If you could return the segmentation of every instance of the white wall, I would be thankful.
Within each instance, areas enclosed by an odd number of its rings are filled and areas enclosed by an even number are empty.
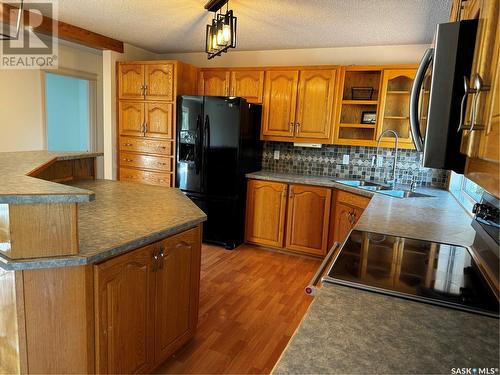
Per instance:
[[[227,53],[208,61],[206,53],[188,53],[164,54],[159,56],[165,59],[176,59],[200,67],[238,67],[300,65],[323,65],[327,64],[338,65],[347,65],[354,64],[358,65],[379,64],[414,64],[419,62],[428,45],[400,45],[396,46],[381,46],[303,49],[285,50],[251,51],[245,51],[231,50]]]
[[[0,151],[25,151],[46,149],[45,128],[45,119],[43,87],[43,72],[39,70],[0,70]],[[95,105],[96,119],[96,145],[97,151],[103,151],[102,101],[103,103],[102,90],[103,83],[102,76],[102,52],[67,42],[60,42],[58,54],[58,69],[66,74],[74,71],[96,79],[96,101]],[[98,173],[102,175],[102,160],[98,165]],[[50,72],[58,73],[57,69]]]
[[[104,177],[107,179],[116,179],[116,167],[117,163],[116,158],[116,141],[117,134],[116,111],[116,62],[127,60],[153,60],[158,59],[158,55],[132,45],[125,44],[123,54],[112,51],[103,51],[103,76],[104,80],[103,93],[103,117],[104,125],[103,129],[104,155]]]

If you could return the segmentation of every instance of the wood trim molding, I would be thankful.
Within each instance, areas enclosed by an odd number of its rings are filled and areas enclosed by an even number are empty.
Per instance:
[[[24,26],[37,25],[35,28],[39,33],[51,35],[54,24],[57,28],[57,32],[58,38],[64,40],[84,45],[93,48],[103,50],[111,50],[121,53],[125,52],[123,42],[91,31],[86,29],[47,17],[42,15],[40,21],[40,15],[27,10],[23,10]],[[8,4],[2,3],[0,7],[0,20],[6,22],[10,21],[8,15],[11,9],[17,8]]]

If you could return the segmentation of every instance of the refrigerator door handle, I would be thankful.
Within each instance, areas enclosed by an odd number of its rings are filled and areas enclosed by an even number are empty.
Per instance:
[[[426,50],[426,51],[417,70],[411,91],[409,107],[410,107],[409,116],[411,134],[417,151],[422,152],[424,148],[424,137],[421,133],[420,128],[420,120],[418,112],[419,108],[420,94],[425,77],[425,73],[432,62],[434,51],[433,47]]]
[[[210,120],[208,115],[206,115],[205,118],[204,126],[203,131],[203,168],[204,172],[202,175],[202,183],[203,191],[207,192],[206,181],[206,177],[208,173],[208,150],[210,146]]]
[[[196,135],[194,151],[195,172],[198,174],[200,173],[201,165],[201,161],[200,159],[202,154],[201,150],[202,146],[202,140],[201,117],[200,115],[197,116],[196,129]]]

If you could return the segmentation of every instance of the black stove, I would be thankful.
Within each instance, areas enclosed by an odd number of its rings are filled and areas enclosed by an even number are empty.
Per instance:
[[[499,318],[498,281],[498,217],[484,215],[486,206],[476,207],[477,212],[473,224],[477,234],[473,246],[469,248],[442,243],[438,243],[377,233],[353,230],[341,249],[336,254],[333,263],[323,281],[396,296],[477,313]],[[483,212],[482,218],[477,214]]]

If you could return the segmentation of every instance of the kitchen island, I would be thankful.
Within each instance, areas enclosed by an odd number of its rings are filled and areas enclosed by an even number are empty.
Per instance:
[[[313,374],[382,373],[386,374],[419,373],[451,373],[453,368],[489,369],[490,373],[498,373],[499,361],[499,319],[343,286],[324,283],[317,290],[312,304],[274,369],[274,374]],[[299,184],[331,188],[371,198],[362,215],[354,226],[356,230],[372,232],[468,247],[473,244],[475,232],[471,226],[471,218],[448,191],[429,188],[421,188],[416,190],[431,196],[405,199],[390,197],[338,183],[329,177],[306,176],[262,171],[246,175],[250,179],[293,184]],[[477,253],[476,261],[482,261]]]
[[[23,153],[0,153],[0,162],[4,183],[0,190],[0,245],[0,283],[2,292],[0,300],[0,373],[117,373],[150,372],[193,336],[197,325],[201,244],[201,224],[207,216],[177,189],[95,179],[95,158],[99,154],[27,152]]]

